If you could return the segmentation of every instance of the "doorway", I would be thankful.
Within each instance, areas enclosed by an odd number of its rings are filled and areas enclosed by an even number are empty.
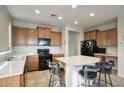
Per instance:
[[[79,41],[78,43],[79,39],[79,32],[69,31],[68,32],[68,56],[74,56],[78,55],[78,49]]]

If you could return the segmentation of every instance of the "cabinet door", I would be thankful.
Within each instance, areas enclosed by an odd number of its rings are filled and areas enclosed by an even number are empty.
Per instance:
[[[56,34],[57,33],[53,32],[51,34],[51,46],[56,46]]]
[[[98,32],[97,35],[97,46],[100,47],[106,47],[107,45],[106,35],[106,31],[100,31],[102,32]]]
[[[90,40],[96,40],[97,36],[97,30],[93,30],[95,31],[91,31],[90,34]]]
[[[12,40],[13,46],[18,45],[26,45],[26,30],[24,28],[14,27],[13,26],[12,35]]]
[[[29,45],[37,45],[38,36],[37,35],[37,30],[33,29],[26,29],[27,42],[26,44]]]
[[[114,29],[110,29],[106,31],[107,33],[107,45],[108,47],[117,46],[117,29],[115,27]]]
[[[90,38],[89,32],[84,32],[84,40],[89,40]]]
[[[21,83],[20,78],[21,80],[20,75],[16,75],[16,76],[7,77],[0,79],[0,87],[20,87],[21,85]]]
[[[61,46],[61,33],[56,33],[56,46]]]
[[[39,68],[39,66],[38,55],[31,55],[33,56],[28,56],[27,59],[27,70],[30,71],[38,70]]]
[[[37,27],[38,34],[38,38],[50,38],[51,34],[51,29],[49,28]]]
[[[51,45],[54,46],[61,46],[61,33],[59,32],[52,32],[51,35]]]
[[[98,30],[91,30],[93,31],[84,32],[84,40],[96,40],[97,36],[97,34]]]
[[[5,78],[1,78],[0,81],[0,87],[6,87],[6,79]]]
[[[6,78],[6,87],[20,87],[21,85],[20,78],[21,80],[20,75],[16,76],[14,76]]]
[[[25,87],[25,75],[20,75],[20,85],[21,87]]]

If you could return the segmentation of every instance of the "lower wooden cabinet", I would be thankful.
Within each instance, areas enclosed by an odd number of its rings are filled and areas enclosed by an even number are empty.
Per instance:
[[[25,82],[23,75],[17,75],[15,76],[14,76],[3,78],[0,79],[0,87],[24,87],[25,85],[24,81]]]
[[[29,55],[31,56],[27,56],[27,71],[34,71],[39,69],[39,60],[38,55]]]

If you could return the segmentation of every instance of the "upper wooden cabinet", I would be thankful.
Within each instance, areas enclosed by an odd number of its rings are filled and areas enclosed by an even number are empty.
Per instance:
[[[36,46],[38,43],[38,38],[47,38],[51,39],[51,46],[61,46],[62,41],[61,37],[61,33],[59,32],[52,32],[50,28],[46,28],[38,27],[37,29],[25,28],[17,27],[13,27],[12,34],[12,40],[13,46]]]
[[[93,31],[84,32],[84,40],[96,40],[98,30],[91,30]]]
[[[107,43],[107,47],[117,46],[117,28],[113,28],[113,29],[106,30],[107,36],[106,35]]]
[[[37,45],[38,39],[37,30],[35,29],[26,29],[26,35],[27,39],[26,42],[27,40],[26,44],[29,45]]]
[[[117,46],[117,28],[111,28],[113,29],[109,29],[102,31],[94,30],[92,31],[84,32],[84,40],[96,40],[97,42],[97,46],[100,47],[110,47]]]
[[[51,36],[51,29],[49,28],[41,27],[37,27],[38,34],[38,38],[50,38]]]
[[[51,46],[61,46],[61,41],[62,41],[61,37],[61,33],[59,32],[52,32],[51,35]]]
[[[13,46],[18,45],[26,45],[26,30],[24,28],[14,27],[12,29],[12,42]]]
[[[106,31],[101,31],[97,33],[97,46],[100,47],[106,47],[107,42],[106,35]]]
[[[18,46],[23,45],[21,46],[30,45],[37,45],[38,36],[37,35],[37,31],[35,29],[23,28],[17,27],[13,27],[12,34],[12,42],[14,46],[16,45],[20,45]]]
[[[117,28],[112,28],[114,29],[110,29],[98,32],[97,35],[97,46],[102,47],[110,47],[117,46]]]

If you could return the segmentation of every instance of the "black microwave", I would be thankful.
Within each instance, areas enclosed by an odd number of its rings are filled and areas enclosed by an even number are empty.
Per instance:
[[[38,38],[38,45],[41,46],[51,46],[51,39],[45,38]]]

